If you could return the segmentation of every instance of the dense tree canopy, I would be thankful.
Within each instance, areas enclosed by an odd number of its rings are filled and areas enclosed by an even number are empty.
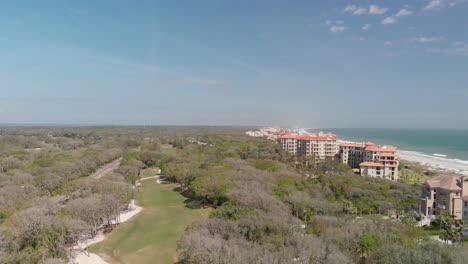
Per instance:
[[[66,263],[69,257],[68,249],[81,240],[93,236],[101,226],[118,221],[119,212],[125,209],[137,189],[133,185],[141,176],[141,169],[159,166],[167,180],[180,183],[179,191],[187,197],[187,207],[209,206],[214,208],[209,218],[193,223],[179,240],[179,263],[454,263],[466,263],[468,255],[464,245],[451,246],[432,241],[423,230],[414,226],[415,221],[412,212],[417,206],[420,187],[377,179],[363,178],[352,173],[349,167],[330,160],[316,165],[312,159],[292,156],[282,150],[275,142],[264,139],[246,137],[242,128],[162,127],[90,127],[60,128],[56,127],[16,128],[0,128],[0,263]],[[121,157],[119,168],[102,178],[90,177],[98,168]],[[459,224],[446,218],[441,225],[445,229],[448,240],[459,241]]]

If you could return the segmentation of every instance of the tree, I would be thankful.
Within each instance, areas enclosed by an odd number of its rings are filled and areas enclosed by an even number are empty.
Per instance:
[[[461,236],[463,228],[464,225],[462,220],[457,220],[452,216],[448,214],[442,214],[439,219],[440,223],[440,227],[441,227],[443,231],[441,235],[440,236],[441,239],[445,241],[450,241],[453,243],[459,242],[461,240]]]
[[[134,185],[135,183],[140,177],[139,172],[140,174],[140,168],[138,167],[126,165],[119,167],[119,173],[123,175],[125,178],[127,182],[129,182]]]
[[[102,220],[106,218],[106,214],[102,204],[99,196],[93,196],[89,197],[76,199],[68,203],[64,211],[73,218],[80,219],[87,223],[91,228],[91,236],[94,237],[97,233],[98,228],[102,221]]]
[[[79,241],[83,233],[87,228],[86,224],[82,221],[68,217],[61,217],[56,215],[48,208],[41,206],[27,209],[19,213],[13,217],[7,228],[4,247],[7,254],[6,263],[46,263],[48,259],[53,258],[68,259],[68,249]]]
[[[378,245],[375,234],[367,233],[362,236],[358,245],[358,251],[363,258],[365,257],[371,252],[377,249],[378,247]]]

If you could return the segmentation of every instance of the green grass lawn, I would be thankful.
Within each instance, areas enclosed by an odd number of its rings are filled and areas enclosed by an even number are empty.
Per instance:
[[[427,226],[422,228],[424,234],[431,236],[438,235],[440,235],[442,233],[442,229],[437,225],[430,225],[432,226]]]
[[[399,174],[401,179],[405,181],[410,184],[419,183],[425,182],[425,181],[429,179],[429,177],[425,175],[420,174],[410,169],[406,169],[402,168]]]
[[[105,255],[104,259],[108,260],[113,263],[159,263],[163,264],[172,263],[177,260],[177,242],[184,232],[187,226],[197,219],[208,216],[210,209],[190,209],[185,206],[184,202],[185,198],[179,193],[173,190],[178,185],[172,184],[158,184],[151,180],[142,181],[142,191],[137,194],[136,200],[138,205],[143,207],[143,211],[132,219],[116,228],[106,240],[100,243],[91,246],[90,251],[101,255]]]
[[[146,168],[148,169],[144,169],[140,171],[140,176],[141,178],[148,177],[156,176],[157,172],[158,169],[154,168]]]

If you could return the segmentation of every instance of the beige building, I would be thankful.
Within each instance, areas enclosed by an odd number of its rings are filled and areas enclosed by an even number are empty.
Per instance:
[[[341,143],[339,152],[341,160],[344,164],[348,164],[352,169],[359,169],[362,176],[374,177],[387,179],[395,181],[399,179],[398,170],[399,161],[396,155],[396,147],[387,145],[379,146],[371,142],[366,143]]]
[[[329,133],[307,134],[286,134],[281,136],[279,141],[282,148],[290,153],[299,155],[310,156],[314,156],[317,161],[323,160],[327,157],[333,157],[338,154],[339,148],[338,139],[336,135]]]
[[[423,193],[421,199],[421,213],[427,216],[435,216],[448,213],[458,219],[468,220],[468,178],[453,176],[437,176],[426,181],[423,185]]]

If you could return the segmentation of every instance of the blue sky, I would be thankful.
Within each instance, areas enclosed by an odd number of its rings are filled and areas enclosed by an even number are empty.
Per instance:
[[[304,127],[361,127],[468,128],[468,31],[468,0],[364,1],[93,1],[44,1],[3,1],[0,6],[0,123],[97,124],[240,125],[280,125]]]

